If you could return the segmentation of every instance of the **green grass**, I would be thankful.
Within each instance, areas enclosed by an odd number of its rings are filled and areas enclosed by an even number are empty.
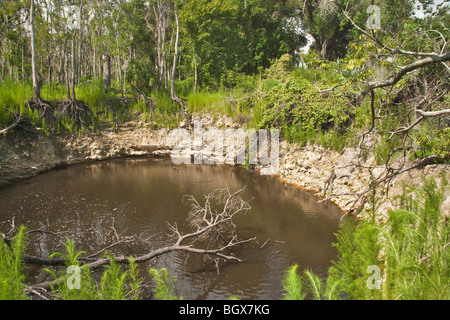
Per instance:
[[[114,94],[110,92],[111,93],[105,94],[103,86],[103,82],[101,78],[94,78],[90,83],[84,82],[80,85],[76,87],[76,93],[77,99],[82,100],[86,103],[92,108],[98,111],[102,110],[104,106],[104,102],[110,98],[114,97]]]
[[[230,96],[225,92],[211,92],[207,91],[205,92],[200,92],[196,94],[192,93],[187,97],[190,112],[201,113],[215,113],[226,114],[227,107],[229,111],[230,100]]]
[[[24,227],[20,227],[17,234],[11,242],[11,246],[8,246],[5,241],[1,240],[0,243],[0,300],[23,300],[27,297],[24,290],[25,288],[25,282],[24,267],[21,255],[24,252],[26,241],[24,234],[25,229]]]
[[[6,79],[5,81],[0,83],[0,107],[9,109],[13,111],[25,103],[25,102],[33,97],[33,92],[31,84],[28,83],[24,85],[17,83],[10,79]]]

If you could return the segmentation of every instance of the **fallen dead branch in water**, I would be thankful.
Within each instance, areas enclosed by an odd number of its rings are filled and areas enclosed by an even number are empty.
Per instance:
[[[93,270],[109,264],[113,261],[117,263],[128,264],[131,258],[137,263],[142,263],[171,252],[183,252],[203,255],[213,261],[218,269],[220,260],[239,262],[243,261],[232,252],[234,248],[254,240],[255,238],[240,240],[236,234],[233,218],[238,214],[247,213],[250,209],[250,205],[240,196],[241,190],[232,193],[227,189],[215,190],[205,197],[205,202],[202,206],[193,196],[186,196],[187,203],[191,209],[187,217],[187,221],[191,231],[184,233],[178,228],[177,224],[168,224],[172,243],[144,254],[132,257],[120,255],[97,257],[113,247],[126,243],[148,242],[148,240],[133,236],[124,236],[115,229],[114,218],[110,229],[115,241],[92,254],[78,257],[82,270],[87,268]],[[27,289],[28,294],[42,295],[42,290],[46,290],[56,286],[68,277],[62,277],[54,280],[31,285]],[[23,257],[24,262],[37,265],[48,266],[60,266],[65,265],[64,259],[45,259],[27,255]],[[13,232],[16,228],[13,219],[12,228],[8,233],[3,235],[3,242],[11,241]],[[53,236],[61,235],[42,229],[29,231],[29,233],[47,233]]]

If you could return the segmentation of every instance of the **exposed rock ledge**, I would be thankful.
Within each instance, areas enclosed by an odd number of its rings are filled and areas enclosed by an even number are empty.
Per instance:
[[[98,135],[91,134],[80,137],[75,136],[71,138],[48,137],[41,135],[23,138],[19,140],[4,136],[0,137],[0,186],[15,180],[32,176],[45,171],[62,166],[85,162],[112,159],[120,157],[146,155],[169,154],[174,145],[168,129],[154,130],[145,129],[140,123],[130,123],[121,127],[119,132],[105,131]],[[280,147],[280,178],[284,181],[305,189],[315,191],[320,198],[323,193],[324,183],[334,168],[336,176],[333,185],[333,194],[330,199],[345,211],[349,209],[351,202],[355,197],[351,195],[367,188],[372,178],[368,170],[350,166],[353,162],[357,154],[355,149],[348,148],[339,153],[316,146],[309,146],[302,148],[298,148],[283,141]],[[450,165],[431,165],[421,170],[417,169],[407,172],[393,180],[389,192],[390,197],[401,194],[403,189],[402,181],[417,186],[422,182],[421,175],[434,176],[440,184],[440,172],[444,171],[450,180]],[[230,119],[222,118],[215,122],[208,116],[202,116],[202,123],[205,129],[212,126],[222,128],[236,126]],[[379,199],[377,213],[380,218],[384,217],[388,209],[394,204],[381,195]],[[443,208],[446,215],[450,216],[450,192],[448,192]],[[367,163],[371,162],[370,158]]]
[[[282,157],[283,167],[281,174],[281,179],[306,189],[315,191],[318,197],[323,197],[324,184],[334,169],[337,176],[333,183],[333,194],[330,200],[336,203],[343,211],[347,211],[355,199],[354,194],[366,190],[373,179],[369,170],[351,165],[356,163],[358,151],[352,148],[347,148],[341,153],[325,149],[319,146],[309,146],[302,148],[296,148],[285,143],[281,148],[286,150]],[[422,184],[422,176],[429,177],[434,177],[437,183],[441,185],[441,172],[445,173],[446,177],[450,182],[450,165],[429,165],[422,169],[414,169],[397,176],[389,185],[389,199],[393,199],[397,196],[403,194],[403,183],[417,187]],[[396,206],[395,202],[387,199],[384,189],[381,194],[379,189],[376,197],[377,215],[379,219],[385,218],[388,211]],[[448,188],[445,201],[442,206],[444,214],[450,217],[450,188]],[[372,169],[372,174],[376,177],[382,173],[383,168]],[[364,167],[374,163],[373,157],[365,162]],[[365,207],[370,208],[371,204],[367,202]]]

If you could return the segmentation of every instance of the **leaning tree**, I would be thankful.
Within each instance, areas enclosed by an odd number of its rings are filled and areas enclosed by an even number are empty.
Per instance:
[[[448,25],[450,18],[449,8],[444,6],[432,15],[421,19],[412,16],[412,10],[404,13],[403,20],[399,20],[401,16],[389,16],[389,11],[405,9],[391,6],[389,1],[380,1],[381,11],[388,10],[380,20],[385,25],[372,30],[369,24],[363,25],[368,17],[368,13],[352,10],[351,1],[331,0],[333,7],[340,16],[352,26],[355,39],[351,45],[356,48],[355,53],[348,52],[343,71],[338,63],[332,63],[342,77],[342,82],[334,87],[326,89],[317,88],[323,95],[339,89],[357,88],[356,106],[361,107],[365,102],[370,107],[369,126],[362,132],[358,146],[360,152],[355,166],[373,171],[373,166],[367,168],[362,160],[367,152],[375,147],[383,144],[388,146],[389,152],[383,159],[382,170],[365,189],[356,194],[356,200],[348,212],[352,212],[363,206],[368,193],[381,186],[389,187],[391,181],[397,176],[408,171],[428,165],[448,161],[450,156],[448,131],[450,110],[449,102],[450,82],[450,54],[448,44],[450,40],[450,32]],[[424,156],[420,156],[416,153],[418,137],[417,129],[420,125],[432,127],[443,135],[443,146]]]

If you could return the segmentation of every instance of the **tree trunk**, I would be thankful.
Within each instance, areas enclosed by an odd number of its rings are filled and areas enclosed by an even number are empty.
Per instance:
[[[194,56],[194,94],[196,94],[197,93],[198,79],[197,61],[197,58],[195,54]]]
[[[72,61],[71,65],[72,77],[72,95],[73,101],[76,101],[76,93],[75,89],[76,83],[76,71],[75,52],[75,42],[76,30],[74,30],[72,38]]]
[[[170,9],[168,4],[158,0],[153,5],[153,10],[155,18],[155,46],[156,50],[155,65],[156,69],[158,72],[159,80],[158,87],[163,86],[167,91],[168,81],[168,75],[170,75],[170,71],[166,64],[166,32],[169,27],[169,11]]]
[[[111,58],[110,56],[105,54],[103,57],[103,79],[104,89],[105,93],[108,93],[111,85]]]
[[[96,60],[96,47],[94,44],[93,49],[93,70],[94,78],[98,77],[97,76],[97,74],[96,70],[97,72],[96,65],[97,61]]]
[[[25,77],[24,60],[24,47],[22,44],[21,61],[21,74],[22,84],[25,85]]]
[[[48,83],[50,95],[51,95],[52,87],[51,88],[52,78],[52,70],[53,72],[52,64],[52,60],[50,54],[48,57]]]
[[[67,49],[65,49],[64,56],[65,56],[65,60],[64,75],[66,86],[67,96],[67,100],[71,100],[70,86],[69,68],[69,61],[67,51]]]
[[[84,70],[83,55],[82,47],[83,41],[83,34],[80,29],[79,37],[78,50],[78,54],[77,73],[77,78],[78,82],[80,82],[84,74]]]
[[[32,65],[32,76],[33,88],[34,98],[37,102],[41,100],[40,90],[40,86],[37,73],[36,58],[36,50],[35,29],[34,8],[34,0],[31,0],[30,14],[31,36]]]
[[[122,64],[120,56],[121,54],[120,50],[119,41],[118,37],[116,38],[118,54],[117,55],[117,68],[119,80],[119,84],[120,88],[121,96],[124,97],[123,85],[122,72]]]
[[[322,45],[320,51],[320,55],[322,60],[327,60],[328,39],[324,39],[324,42],[323,40]]]
[[[171,99],[179,104],[181,108],[181,111],[185,117],[187,127],[190,128],[191,126],[191,119],[189,114],[185,108],[183,102],[183,100],[176,95],[175,90],[175,78],[177,65],[178,53],[179,31],[179,22],[178,13],[176,9],[175,8],[176,30],[176,36],[175,43],[174,58],[172,70],[171,81]]]
[[[175,11],[176,24],[177,28],[176,33],[175,48],[173,64],[172,70],[171,81],[171,96],[173,100],[176,100],[175,87],[175,77],[177,64],[178,54],[178,49],[179,31],[179,27],[178,14],[176,10]]]

